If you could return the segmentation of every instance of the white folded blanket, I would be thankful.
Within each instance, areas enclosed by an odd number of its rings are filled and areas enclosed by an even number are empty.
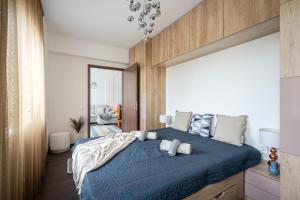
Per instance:
[[[176,156],[178,149],[181,143],[179,140],[175,139],[174,139],[171,144],[170,149],[169,147],[168,154],[171,156]]]
[[[80,194],[83,181],[86,174],[91,171],[100,167],[110,160],[112,157],[125,148],[136,139],[134,133],[117,133],[115,134],[111,133],[103,137],[78,145],[75,149],[72,155],[73,163],[72,161],[73,177],[74,181],[79,194]]]
[[[192,148],[191,144],[185,143],[181,143],[178,148],[177,153],[186,154],[191,154],[192,150]],[[166,151],[170,151],[169,150],[172,144],[172,141],[164,140],[163,139],[160,145],[160,150]]]
[[[152,140],[156,140],[157,138],[157,133],[155,132],[137,131],[131,131],[134,132],[135,136],[141,141],[144,141],[145,139]]]
[[[150,140],[156,140],[157,138],[157,133],[155,132],[147,132],[147,137],[146,138]]]

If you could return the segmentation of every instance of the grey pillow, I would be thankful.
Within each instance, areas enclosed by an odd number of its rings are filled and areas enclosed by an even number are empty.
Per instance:
[[[245,129],[247,122],[247,116],[237,116],[237,117],[221,115],[217,115],[217,123],[215,133],[213,139],[231,144],[239,146],[243,145],[242,139],[243,140]]]
[[[192,116],[192,112],[176,112],[175,118],[173,124],[172,123],[172,128],[182,131],[187,132],[187,131],[189,127],[190,121]]]

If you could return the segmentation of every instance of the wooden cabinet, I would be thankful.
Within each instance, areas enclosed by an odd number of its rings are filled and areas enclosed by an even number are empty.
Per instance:
[[[183,199],[184,200],[244,200],[244,172],[241,172],[228,178],[220,182],[219,182],[206,186],[197,192]]]
[[[218,197],[213,198],[216,200],[230,200],[239,199],[238,194],[238,187],[239,186],[235,185],[231,187],[217,196]]]
[[[153,67],[152,62],[152,50],[153,52],[152,43],[152,39],[148,39],[148,41],[143,40],[130,49],[129,59],[131,64],[138,63],[140,67],[140,84],[139,88],[140,100],[140,104],[139,108],[140,112],[140,130],[150,130],[157,129],[162,127],[162,125],[159,121],[159,115],[165,112],[165,73],[166,69],[163,67]]]
[[[160,33],[154,37],[152,39],[152,65],[156,65],[164,60],[163,57],[164,49],[162,32]]]
[[[190,16],[186,15],[173,24],[171,25],[159,34],[152,39],[152,65],[156,65],[183,54],[189,51],[190,50],[190,46],[189,21],[189,17]]]
[[[172,41],[171,43],[172,37],[171,31],[172,31],[171,27],[168,27],[163,31],[152,39],[152,64],[155,65],[156,65],[170,59],[171,55],[171,48]]]
[[[145,49],[145,45],[143,41],[141,42],[140,42],[134,46],[135,47],[130,48],[129,53],[129,61],[130,65],[134,64],[135,63],[139,63],[140,65],[144,65],[145,61],[145,54],[144,56]]]
[[[258,165],[247,170],[245,176],[245,192],[246,196],[248,199],[257,200],[265,199],[274,200],[279,200],[280,198],[280,183],[279,176],[274,176],[269,174],[268,171],[268,166],[267,162],[263,161],[262,163]]]
[[[299,101],[300,71],[300,41],[299,37],[300,21],[300,4],[299,0],[281,0],[280,21],[281,29],[280,33],[281,51],[281,114],[280,118],[281,124],[281,132],[280,137],[281,147],[280,158],[281,162],[280,167],[280,174],[281,188],[280,195],[283,200],[300,200],[300,159],[299,142],[299,129],[296,128],[299,127]]]
[[[299,35],[300,23],[300,3],[298,0],[294,0],[282,5],[280,10],[281,14],[281,20],[280,18],[281,28],[280,36],[281,44],[281,78],[300,76],[300,39]]]
[[[168,66],[180,63],[184,61],[212,53],[222,49],[248,41],[269,34],[279,31],[279,19],[278,21],[280,2],[286,2],[292,0],[204,0],[187,14],[153,38],[152,45],[152,56],[151,60],[153,66]],[[241,37],[236,33],[241,33]]]
[[[189,15],[186,15],[173,24],[171,26],[171,58],[181,55],[189,51],[190,49],[190,45],[189,38],[190,40],[189,29]]]
[[[281,163],[280,167],[281,173],[280,178],[281,184],[280,193],[281,199],[286,200],[299,200],[300,198],[300,158],[299,156],[295,156],[290,154],[281,152],[280,154],[281,156]]]
[[[209,200],[239,200],[240,198],[238,196],[238,186],[236,185],[233,186],[223,192],[219,194],[215,197],[214,197]]]
[[[129,53],[129,57],[130,65],[132,65],[136,63],[139,64],[140,70],[140,78],[139,76],[140,82],[140,87],[139,85],[140,91],[139,90],[140,100],[140,104],[139,108],[140,112],[140,123],[139,125],[141,130],[145,130],[146,128],[146,119],[147,119],[146,115],[147,103],[146,105],[147,93],[146,83],[147,73],[147,69],[146,71],[149,62],[149,58],[146,56],[149,55],[149,49],[151,46],[143,40],[130,49]]]
[[[274,17],[279,15],[280,0],[224,0],[224,37],[238,32],[243,30]]]
[[[223,0],[205,0],[193,9],[189,15],[190,19],[190,25],[189,29],[190,33],[190,50],[198,48],[215,41],[223,38]]]

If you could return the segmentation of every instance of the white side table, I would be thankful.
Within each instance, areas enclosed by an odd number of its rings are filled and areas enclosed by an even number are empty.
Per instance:
[[[70,133],[68,132],[55,132],[50,134],[50,149],[52,153],[59,153],[67,151],[70,149]]]

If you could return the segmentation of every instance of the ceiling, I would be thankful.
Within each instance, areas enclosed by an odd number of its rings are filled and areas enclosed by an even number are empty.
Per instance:
[[[128,6],[129,6],[128,0],[42,0],[42,2],[46,18],[48,31],[56,34],[99,43],[125,48],[129,48],[135,44],[144,37],[143,32],[138,30],[136,22],[132,23],[128,22],[127,18],[130,14]],[[160,0],[161,4],[162,15],[156,22],[155,32],[150,36],[153,36],[158,33],[190,10],[202,0]]]

